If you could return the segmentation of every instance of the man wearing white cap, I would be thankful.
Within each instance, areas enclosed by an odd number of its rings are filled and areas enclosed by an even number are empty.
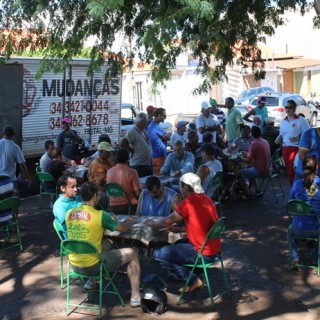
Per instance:
[[[194,263],[198,253],[210,228],[215,224],[218,219],[216,208],[213,201],[204,193],[199,176],[193,173],[185,173],[180,180],[180,192],[184,200],[178,206],[174,212],[167,217],[162,218],[159,222],[153,222],[150,218],[145,223],[153,229],[169,228],[174,232],[181,232],[184,227],[174,227],[173,224],[181,222],[184,219],[187,238],[185,242],[180,242],[173,245],[165,246],[154,250],[154,257],[160,264],[164,268],[171,272],[178,280],[186,281],[190,273],[190,269],[183,266],[183,264],[190,264]],[[203,251],[207,261],[212,261],[221,250],[221,242],[219,238],[208,242]],[[190,286],[186,288],[186,292],[192,292],[204,285],[197,274],[193,273],[190,282]]]
[[[213,114],[211,114],[211,106],[208,101],[204,101],[201,105],[201,113],[196,119],[196,124],[199,135],[199,142],[202,142],[203,133],[208,131],[213,132],[215,133],[214,137],[213,142],[216,142],[215,135],[218,133],[222,133],[222,129],[219,121],[217,117]]]
[[[176,140],[180,140],[184,143],[184,147],[188,141],[188,136],[186,131],[187,129],[187,127],[186,126],[190,123],[187,121],[178,121],[177,125],[176,126],[177,130],[171,137],[170,144],[172,149],[173,147],[173,145]]]
[[[65,158],[73,160],[80,160],[78,154],[78,144],[82,144],[83,142],[82,138],[79,137],[76,131],[70,128],[71,124],[71,119],[72,118],[66,117],[62,119],[62,127],[63,131],[57,136],[56,146],[62,149],[63,155]]]

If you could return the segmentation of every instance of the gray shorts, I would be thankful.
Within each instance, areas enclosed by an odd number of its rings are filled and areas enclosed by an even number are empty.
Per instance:
[[[116,271],[122,264],[122,255],[120,250],[119,249],[111,250],[111,245],[109,240],[105,239],[102,242],[102,247],[101,258],[103,259],[108,271]],[[85,275],[91,276],[98,275],[100,271],[100,264],[98,263],[94,265],[89,267],[81,267],[73,266],[74,271],[79,273]]]

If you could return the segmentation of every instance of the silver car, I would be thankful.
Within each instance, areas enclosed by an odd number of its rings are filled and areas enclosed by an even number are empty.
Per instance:
[[[258,95],[265,92],[275,92],[273,88],[269,87],[253,87],[255,88],[251,88],[243,90],[235,100],[235,107],[247,107],[254,96]]]
[[[313,104],[307,104],[306,100],[298,94],[287,92],[277,92],[275,93],[265,93],[258,95],[264,97],[264,101],[266,101],[266,106],[268,110],[268,116],[275,118],[275,126],[279,126],[280,122],[286,117],[285,107],[287,104],[288,100],[293,100],[296,102],[297,106],[296,114],[302,114],[312,127],[317,127],[317,119],[318,111]],[[250,103],[247,109],[249,111],[258,105],[258,96],[255,96]]]

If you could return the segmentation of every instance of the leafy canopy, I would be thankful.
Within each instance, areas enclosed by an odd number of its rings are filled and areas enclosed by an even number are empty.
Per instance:
[[[318,2],[303,0],[298,1],[288,0],[158,0],[36,0],[0,0],[0,46],[6,59],[14,53],[22,53],[28,49],[32,53],[40,49],[45,62],[40,72],[50,69],[59,70],[74,57],[83,55],[85,42],[89,39],[94,39],[92,47],[85,49],[85,56],[93,59],[88,73],[98,70],[106,58],[110,64],[109,76],[119,71],[119,65],[131,66],[134,58],[138,58],[144,63],[153,65],[152,80],[157,84],[170,78],[170,69],[175,68],[177,57],[182,53],[188,53],[199,62],[197,71],[203,78],[203,82],[195,91],[200,92],[208,92],[211,86],[225,79],[227,66],[251,63],[257,79],[263,78],[264,74],[261,53],[257,46],[258,41],[263,41],[266,35],[273,36],[275,27],[284,24],[283,15],[287,9],[300,10],[302,14]],[[119,38],[124,41],[120,49],[114,49],[113,43]],[[319,25],[319,17],[316,17],[314,23]]]

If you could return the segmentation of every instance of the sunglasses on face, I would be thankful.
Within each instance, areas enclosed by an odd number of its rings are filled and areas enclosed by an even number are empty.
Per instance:
[[[295,108],[293,106],[285,106],[286,111],[287,109],[291,109],[289,110],[293,109]]]

